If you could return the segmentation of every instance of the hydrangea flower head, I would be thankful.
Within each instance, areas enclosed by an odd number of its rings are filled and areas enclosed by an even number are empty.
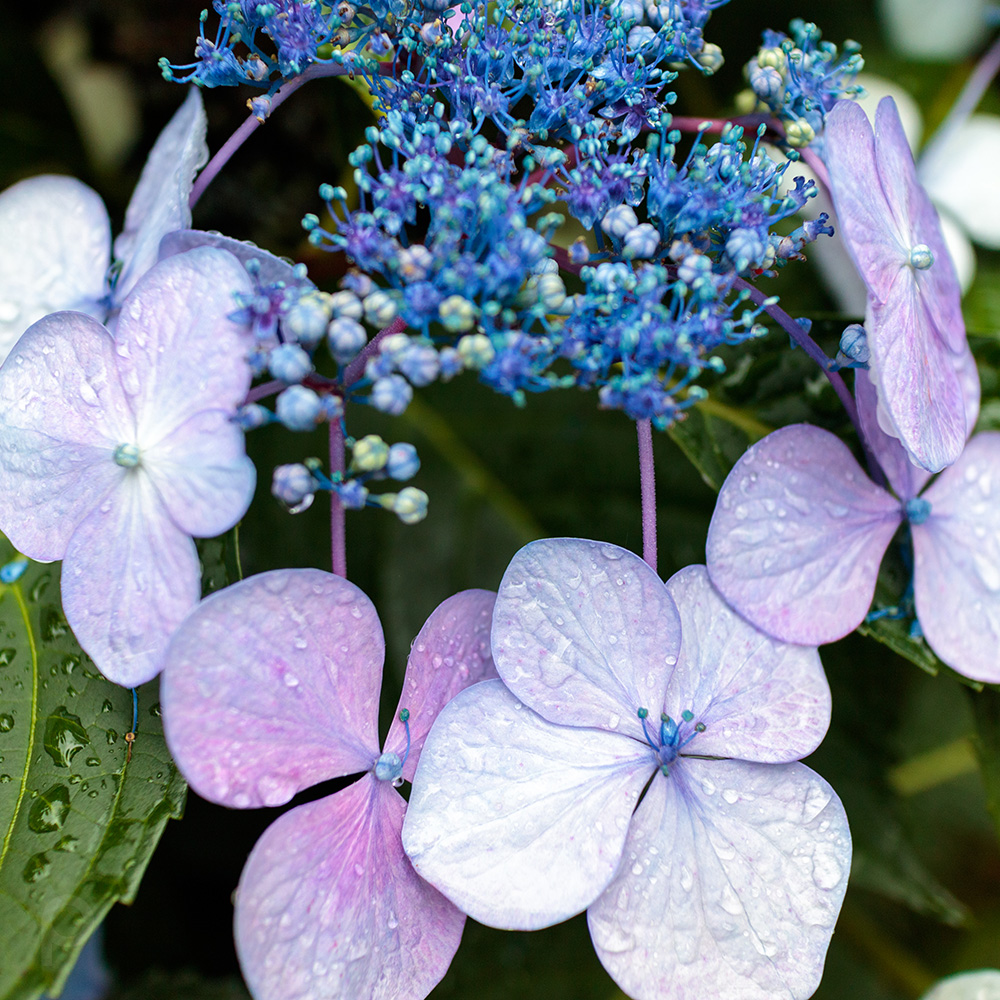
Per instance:
[[[196,171],[207,161],[206,120],[200,93],[194,88],[154,144],[128,207],[123,231],[114,242],[114,256],[121,266],[112,287],[108,280],[112,254],[110,222],[103,202],[93,190],[75,178],[47,175],[21,181],[0,194],[0,362],[24,330],[45,314],[68,309],[84,312],[103,322],[117,309],[140,277],[156,262],[161,238],[167,233],[190,225],[191,217],[188,201]]]
[[[255,469],[244,453],[243,434],[230,418],[250,387],[246,327],[231,320],[235,294],[250,289],[242,264],[226,252],[205,248],[169,258],[147,272],[123,303],[115,336],[89,315],[61,311],[38,320],[19,340],[0,370],[0,528],[23,554],[42,561],[63,559],[62,592],[64,612],[81,644],[108,679],[131,687],[157,674],[170,634],[199,600],[201,573],[192,536],[211,537],[229,529],[246,511],[254,491]]]
[[[688,567],[665,584],[637,556],[615,546],[572,538],[532,542],[515,556],[502,581],[493,618],[493,653],[500,678],[462,692],[445,708],[428,737],[414,783],[402,841],[417,870],[478,921],[507,929],[538,929],[585,909],[599,959],[624,991],[638,1000],[739,996],[745,1000],[808,997],[816,987],[846,885],[851,847],[845,814],[833,789],[797,760],[817,747],[829,723],[830,694],[815,650],[775,642],[732,613],[711,586],[703,567]]]
[[[810,425],[791,425],[766,436],[741,458],[723,485],[709,531],[706,562],[713,581],[733,607],[762,629],[785,641],[817,644],[833,641],[858,627],[870,607],[883,555],[901,524],[907,524],[913,548],[913,598],[921,632],[940,659],[963,675],[986,682],[1000,682],[996,651],[1000,643],[1000,433],[974,435],[957,461],[926,487],[930,474],[910,463],[900,443],[879,429],[874,387],[863,372],[855,383],[862,428],[896,496],[871,482],[839,438]],[[975,409],[966,410],[974,423]]]
[[[869,293],[866,324],[871,355],[869,369],[879,397],[879,425],[902,443],[913,462],[934,473],[957,460],[967,437],[962,388],[954,358],[967,350],[965,330],[960,307],[960,286],[933,206],[918,180],[910,149],[893,100],[885,97],[879,104],[873,128],[863,110],[851,101],[838,102],[827,118],[825,152],[834,203],[847,244]]]
[[[417,875],[404,854],[399,837],[406,804],[395,788],[413,774],[430,725],[442,706],[463,687],[495,674],[489,649],[489,625],[495,594],[468,590],[446,600],[430,616],[412,646],[397,714],[381,752],[378,739],[378,709],[384,648],[383,632],[373,605],[357,587],[340,577],[309,568],[263,573],[210,596],[194,611],[172,640],[160,690],[168,746],[193,789],[211,801],[237,808],[280,805],[319,781],[362,773],[361,778],[341,791],[285,812],[261,837],[247,861],[236,896],[235,935],[243,972],[256,1000],[422,1000],[445,973],[458,945],[466,917]]]

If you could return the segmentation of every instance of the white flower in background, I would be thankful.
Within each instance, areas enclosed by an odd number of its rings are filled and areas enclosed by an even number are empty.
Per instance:
[[[985,40],[990,4],[987,0],[950,0],[946,3],[936,0],[879,0],[878,8],[887,41],[901,54],[915,59],[949,61],[957,60],[969,55]]]
[[[1000,1000],[1000,971],[984,969],[979,971],[965,972],[942,979],[928,992],[920,1000]]]

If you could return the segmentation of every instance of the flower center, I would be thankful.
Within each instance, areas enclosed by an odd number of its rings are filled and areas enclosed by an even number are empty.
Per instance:
[[[931,506],[930,502],[919,497],[915,497],[907,500],[904,506],[905,514],[910,524],[921,524],[925,522],[931,513]]]
[[[910,249],[908,261],[910,266],[918,270],[925,270],[931,267],[934,262],[934,257],[930,248],[924,244],[918,244]]]
[[[403,783],[402,770],[410,751],[410,732],[408,722],[411,713],[406,709],[402,709],[399,714],[400,721],[404,724],[406,735],[406,747],[402,758],[397,754],[391,751],[382,753],[376,762],[374,772],[376,779],[383,781],[390,781],[393,787],[399,788]]]
[[[116,448],[113,455],[115,463],[125,468],[134,468],[140,463],[140,452],[138,446],[133,443],[121,443]]]
[[[655,753],[663,776],[669,776],[669,767],[680,755],[681,750],[699,734],[706,730],[706,725],[700,721],[691,726],[694,719],[693,713],[687,709],[681,713],[681,723],[677,722],[665,713],[661,713],[661,722],[658,733],[652,733],[647,722],[649,711],[645,708],[639,708],[637,714],[642,723],[645,738]]]

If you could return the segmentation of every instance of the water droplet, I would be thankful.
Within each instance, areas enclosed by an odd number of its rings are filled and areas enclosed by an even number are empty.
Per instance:
[[[47,643],[52,642],[66,635],[69,631],[68,626],[60,611],[53,607],[44,608],[41,615],[41,625],[40,630],[43,641]]]
[[[8,783],[12,780],[10,774],[0,774],[0,784],[4,784]]]
[[[15,721],[12,715],[5,713],[0,715],[0,732],[9,732],[14,727]]]
[[[617,714],[613,714],[609,717],[608,724],[608,728],[612,729],[616,729],[620,722],[620,718]]]
[[[294,644],[295,648],[301,650],[306,649],[308,644],[306,639],[300,636],[295,639]]]
[[[47,588],[51,580],[51,572],[43,572],[30,589],[29,594],[30,600],[34,602],[38,601]]]
[[[70,796],[69,789],[64,785],[58,784],[51,787],[35,798],[29,811],[28,820],[28,826],[34,833],[46,833],[53,832],[61,828],[69,811],[69,802]]]
[[[75,853],[79,845],[79,841],[77,837],[70,835],[65,835],[55,845],[54,850],[69,853]]]
[[[92,767],[100,766],[102,762],[99,758],[95,757],[88,757],[85,762],[87,766]]]
[[[398,920],[394,912],[390,909],[387,921],[387,925],[390,930],[395,930],[399,925]]]
[[[51,869],[51,862],[43,851],[30,857],[23,870],[22,875],[25,882],[34,883],[48,876]]]
[[[284,675],[284,683],[287,687],[292,688],[297,687],[299,683],[298,678],[293,674],[287,671]]]
[[[17,650],[14,648],[6,648],[0,649],[0,667],[4,667],[10,664],[13,660],[16,654]]]
[[[723,789],[722,796],[725,801],[730,804],[735,804],[739,799],[739,795],[737,791],[733,789]]]
[[[835,852],[831,845],[822,843],[816,846],[812,860],[812,875],[814,883],[821,889],[828,890],[835,888],[839,883],[843,876],[842,870]]]
[[[69,767],[74,756],[86,745],[90,743],[89,737],[79,717],[69,712],[65,706],[60,706],[46,721],[43,745],[57,767]]]

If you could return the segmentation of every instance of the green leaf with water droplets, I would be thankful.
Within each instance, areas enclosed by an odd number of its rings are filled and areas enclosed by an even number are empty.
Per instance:
[[[186,789],[167,752],[158,713],[156,681],[142,687],[138,695],[138,726],[130,761],[126,736],[132,725],[132,693],[105,680],[77,644],[60,609],[59,565],[30,564],[17,582],[0,585],[0,925],[3,929],[3,960],[0,964],[0,1000],[31,1000],[45,991],[57,993],[84,943],[115,901],[130,902],[168,818],[181,815]],[[16,556],[8,542],[0,535],[0,567]]]

